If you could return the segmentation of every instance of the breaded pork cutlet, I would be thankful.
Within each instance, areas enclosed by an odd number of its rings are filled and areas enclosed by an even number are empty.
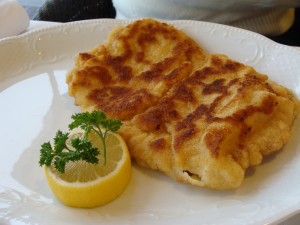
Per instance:
[[[165,23],[161,23],[152,19],[143,19],[135,22],[124,27],[118,27],[114,29],[104,44],[98,46],[89,52],[84,53],[80,53],[76,60],[76,65],[74,69],[68,73],[67,78],[70,96],[74,96],[78,105],[85,111],[100,109],[106,112],[109,116],[118,118],[124,120],[129,120],[135,115],[144,111],[149,107],[153,105],[176,83],[190,74],[194,67],[199,67],[204,61],[205,56],[202,49],[189,37],[184,33]]]
[[[245,170],[249,167],[259,165],[262,161],[263,157],[281,149],[288,140],[293,122],[298,110],[298,102],[288,90],[268,80],[267,76],[259,74],[253,68],[232,60],[225,56],[215,54],[207,56],[207,61],[201,69],[197,70],[188,77],[177,83],[158,103],[142,113],[137,115],[130,121],[126,122],[122,128],[121,133],[129,147],[131,155],[139,165],[161,171],[179,182],[184,182],[199,186],[218,189],[233,189],[239,187],[244,178]]]
[[[263,157],[281,149],[288,140],[294,120],[298,112],[298,101],[289,90],[269,80],[267,76],[259,73],[251,67],[235,61],[223,55],[214,54],[208,55],[187,35],[171,26],[151,19],[143,19],[115,29],[104,44],[95,48],[89,52],[79,54],[75,67],[68,75],[69,94],[75,97],[76,103],[84,111],[98,109],[105,111],[109,116],[121,119],[123,123],[120,132],[127,144],[132,158],[141,166],[161,171],[179,182],[185,182],[198,186],[219,189],[233,189],[240,186],[247,168],[258,165],[262,162]]]

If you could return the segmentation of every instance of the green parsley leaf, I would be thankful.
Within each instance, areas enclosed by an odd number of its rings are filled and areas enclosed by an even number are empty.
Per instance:
[[[121,120],[113,119],[108,119],[103,111],[96,110],[92,112],[87,112],[79,113],[72,115],[73,122],[69,125],[69,129],[72,130],[76,128],[82,129],[84,133],[82,137],[78,138],[79,137],[74,138],[70,137],[70,132],[64,133],[62,131],[58,130],[54,139],[54,147],[51,146],[50,142],[47,142],[41,145],[39,165],[42,166],[44,165],[49,166],[53,163],[55,168],[62,173],[64,173],[66,164],[70,161],[84,160],[89,163],[97,164],[100,151],[92,145],[92,144],[88,139],[88,134],[92,131],[96,133],[101,140],[103,145],[103,150],[104,166],[106,163],[106,147],[105,140],[107,132],[117,132],[120,128],[122,124]],[[69,146],[67,143],[69,139],[71,139]]]

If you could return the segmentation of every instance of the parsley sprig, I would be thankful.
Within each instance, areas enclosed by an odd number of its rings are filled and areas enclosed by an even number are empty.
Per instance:
[[[99,136],[103,145],[103,150],[104,166],[106,163],[106,145],[105,140],[108,132],[117,132],[120,128],[122,124],[120,120],[116,119],[108,119],[103,111],[96,110],[92,112],[87,112],[79,113],[72,115],[73,122],[69,125],[69,129],[72,130],[76,128],[82,129],[84,133],[81,137],[75,137],[70,139],[70,132],[63,133],[62,131],[58,130],[54,139],[54,143],[53,148],[50,142],[47,142],[41,145],[39,165],[41,166],[45,165],[49,167],[54,159],[54,167],[62,173],[64,173],[67,162],[72,161],[83,160],[89,163],[97,164],[99,160],[97,156],[100,154],[100,151],[92,145],[88,138],[88,134],[93,131]],[[70,145],[67,144],[68,140],[70,140]]]

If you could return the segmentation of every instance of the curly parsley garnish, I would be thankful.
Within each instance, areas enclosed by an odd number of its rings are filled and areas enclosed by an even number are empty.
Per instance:
[[[54,146],[52,146],[49,141],[41,145],[39,165],[41,166],[45,165],[49,167],[54,159],[54,167],[62,173],[64,173],[67,162],[72,161],[83,160],[89,163],[97,164],[99,160],[97,156],[100,154],[99,150],[93,146],[91,142],[88,139],[88,134],[92,131],[96,133],[99,137],[103,145],[103,150],[104,166],[106,163],[106,147],[105,138],[108,131],[115,132],[119,130],[122,124],[120,120],[116,119],[108,119],[103,111],[96,110],[92,112],[87,112],[79,113],[72,115],[73,122],[69,125],[69,129],[72,130],[76,128],[82,129],[84,133],[81,137],[76,137],[71,139],[70,143],[72,147],[66,143],[70,137],[70,132],[63,133],[62,131],[58,130],[54,139]]]

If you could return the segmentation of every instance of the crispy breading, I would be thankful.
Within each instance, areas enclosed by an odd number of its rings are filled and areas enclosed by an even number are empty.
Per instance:
[[[187,35],[171,26],[151,19],[142,19],[123,27],[118,27],[111,34],[106,42],[87,53],[82,53],[78,56],[75,67],[68,75],[69,94],[75,97],[77,103],[84,111],[98,109],[105,111],[111,117],[116,117],[124,121],[120,131],[128,146],[131,156],[139,165],[160,171],[180,182],[190,183],[197,186],[219,189],[233,189],[239,187],[244,178],[246,169],[260,164],[264,156],[280,150],[288,140],[293,122],[298,112],[298,101],[289,90],[269,80],[267,76],[259,73],[251,67],[233,60],[224,55],[214,54],[208,55]]]
[[[262,161],[263,157],[281,149],[288,139],[293,121],[298,111],[298,102],[288,90],[268,80],[267,76],[259,74],[253,68],[234,61],[223,55],[209,55],[203,67],[178,83],[154,106],[125,123],[120,132],[125,139],[130,149],[132,157],[141,165],[162,171],[178,181],[190,183],[199,186],[220,189],[231,189],[239,187],[244,177],[245,171],[248,167],[259,165]]]
[[[68,73],[67,80],[70,96],[74,96],[76,100],[76,104],[81,106],[84,111],[96,109],[100,109],[106,111],[109,116],[125,120],[131,119],[136,114],[142,112],[152,105],[153,105],[176,83],[190,74],[192,70],[204,63],[205,55],[202,50],[195,41],[182,32],[165,23],[161,23],[152,19],[139,20],[124,27],[117,27],[109,36],[107,41],[102,45],[98,46],[89,52],[79,54],[76,60],[76,65],[74,69]]]

